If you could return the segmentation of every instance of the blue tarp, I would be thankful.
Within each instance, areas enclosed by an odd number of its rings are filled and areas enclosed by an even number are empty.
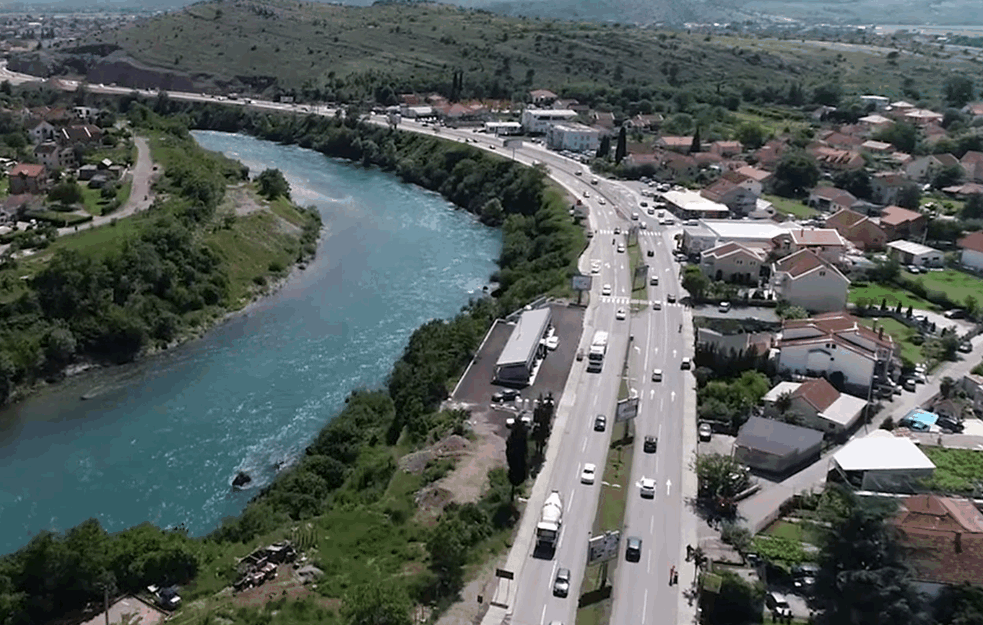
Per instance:
[[[900,425],[918,431],[928,431],[931,427],[935,425],[939,417],[935,414],[921,409],[913,409],[900,421]]]

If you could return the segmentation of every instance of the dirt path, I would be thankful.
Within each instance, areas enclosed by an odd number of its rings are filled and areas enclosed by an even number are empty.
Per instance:
[[[83,224],[58,229],[59,236],[71,234],[80,231],[108,224],[112,221],[128,217],[151,206],[154,199],[151,189],[153,173],[153,163],[149,146],[146,139],[142,137],[133,137],[137,150],[137,160],[130,173],[132,177],[131,191],[127,203],[117,211],[108,215],[95,216],[92,221]]]
[[[488,485],[487,474],[491,469],[505,465],[505,440],[488,420],[485,412],[474,412],[472,416],[472,429],[477,439],[465,455],[459,461],[455,469],[435,484],[453,494],[453,501],[460,503],[476,502]]]

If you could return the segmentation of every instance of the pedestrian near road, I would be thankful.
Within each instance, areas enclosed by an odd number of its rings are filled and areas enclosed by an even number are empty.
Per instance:
[[[669,585],[672,586],[676,577],[675,567],[673,564],[670,568],[669,577]]]

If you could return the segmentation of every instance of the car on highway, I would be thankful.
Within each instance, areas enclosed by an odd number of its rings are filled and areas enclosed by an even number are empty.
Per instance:
[[[553,586],[553,592],[554,596],[563,597],[567,597],[569,592],[571,575],[570,569],[565,568],[558,568],[556,576]]]
[[[645,436],[643,444],[643,451],[646,453],[652,453],[656,452],[658,439],[653,436],[649,435]]]
[[[670,303],[674,303],[676,302],[676,298],[675,294],[669,293],[671,294],[667,294],[667,301]]]
[[[598,414],[595,418],[593,427],[595,432],[604,432],[606,428],[606,416]]]
[[[647,498],[651,499],[655,497],[655,480],[651,478],[642,478],[639,483],[640,491],[640,496],[643,498]]]
[[[642,539],[638,537],[632,536],[627,538],[625,556],[626,560],[630,562],[639,562],[641,555]]]
[[[598,180],[597,178],[593,178],[591,181],[592,186],[593,185],[597,185],[598,184]]]
[[[602,288],[602,295],[607,296],[611,295],[612,291],[612,288],[610,284],[604,284]]]
[[[712,427],[707,423],[701,423],[698,429],[699,436],[699,440],[705,442],[710,441],[712,437]]]
[[[620,253],[624,253],[626,249],[624,245],[625,244],[619,244],[617,248],[617,252]]]
[[[613,232],[615,236],[621,234],[621,230],[620,227],[615,227]]]
[[[619,308],[616,313],[616,319],[619,320],[625,320],[626,318],[626,310],[623,308]]]
[[[601,205],[606,205],[606,200],[603,198],[598,198],[598,203]]]
[[[520,395],[519,391],[512,389],[505,389],[492,394],[492,401],[498,403],[516,400]]]
[[[725,301],[720,303],[718,308],[719,312],[723,313],[727,313],[731,309],[731,305],[730,303]]]
[[[646,223],[645,222],[641,222],[638,227],[642,230],[647,230],[648,228]]]
[[[583,197],[585,198],[589,198],[590,196],[590,192],[585,190],[583,193]]]
[[[582,470],[580,480],[582,484],[593,485],[595,481],[596,473],[596,465],[592,463],[588,463],[584,465]]]
[[[591,272],[592,274],[596,274],[600,272],[601,266],[600,262],[596,262],[591,264]]]
[[[637,213],[632,213],[631,216],[631,220],[636,221],[640,220],[639,219],[639,214]]]
[[[663,373],[661,369],[655,369],[652,374],[652,381],[657,382],[661,382],[663,378]]]
[[[582,176],[583,174],[584,173],[580,170],[577,170],[575,173],[576,176]]]
[[[681,362],[681,369],[684,370],[689,370],[691,367],[691,359],[688,357],[684,357]]]
[[[660,283],[659,282],[658,276],[652,276],[650,279],[650,285],[652,286],[656,286]]]
[[[657,300],[653,300],[653,310],[661,310],[662,308],[661,302]]]
[[[654,255],[654,250],[648,250],[647,252],[647,256],[649,257],[653,257]]]

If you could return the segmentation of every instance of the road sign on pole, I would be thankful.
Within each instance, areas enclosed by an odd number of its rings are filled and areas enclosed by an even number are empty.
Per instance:
[[[619,531],[610,531],[603,534],[589,538],[588,549],[588,566],[596,563],[608,561],[617,558],[621,532]]]
[[[616,423],[622,422],[636,418],[638,411],[639,400],[638,396],[618,401],[615,419]]]

